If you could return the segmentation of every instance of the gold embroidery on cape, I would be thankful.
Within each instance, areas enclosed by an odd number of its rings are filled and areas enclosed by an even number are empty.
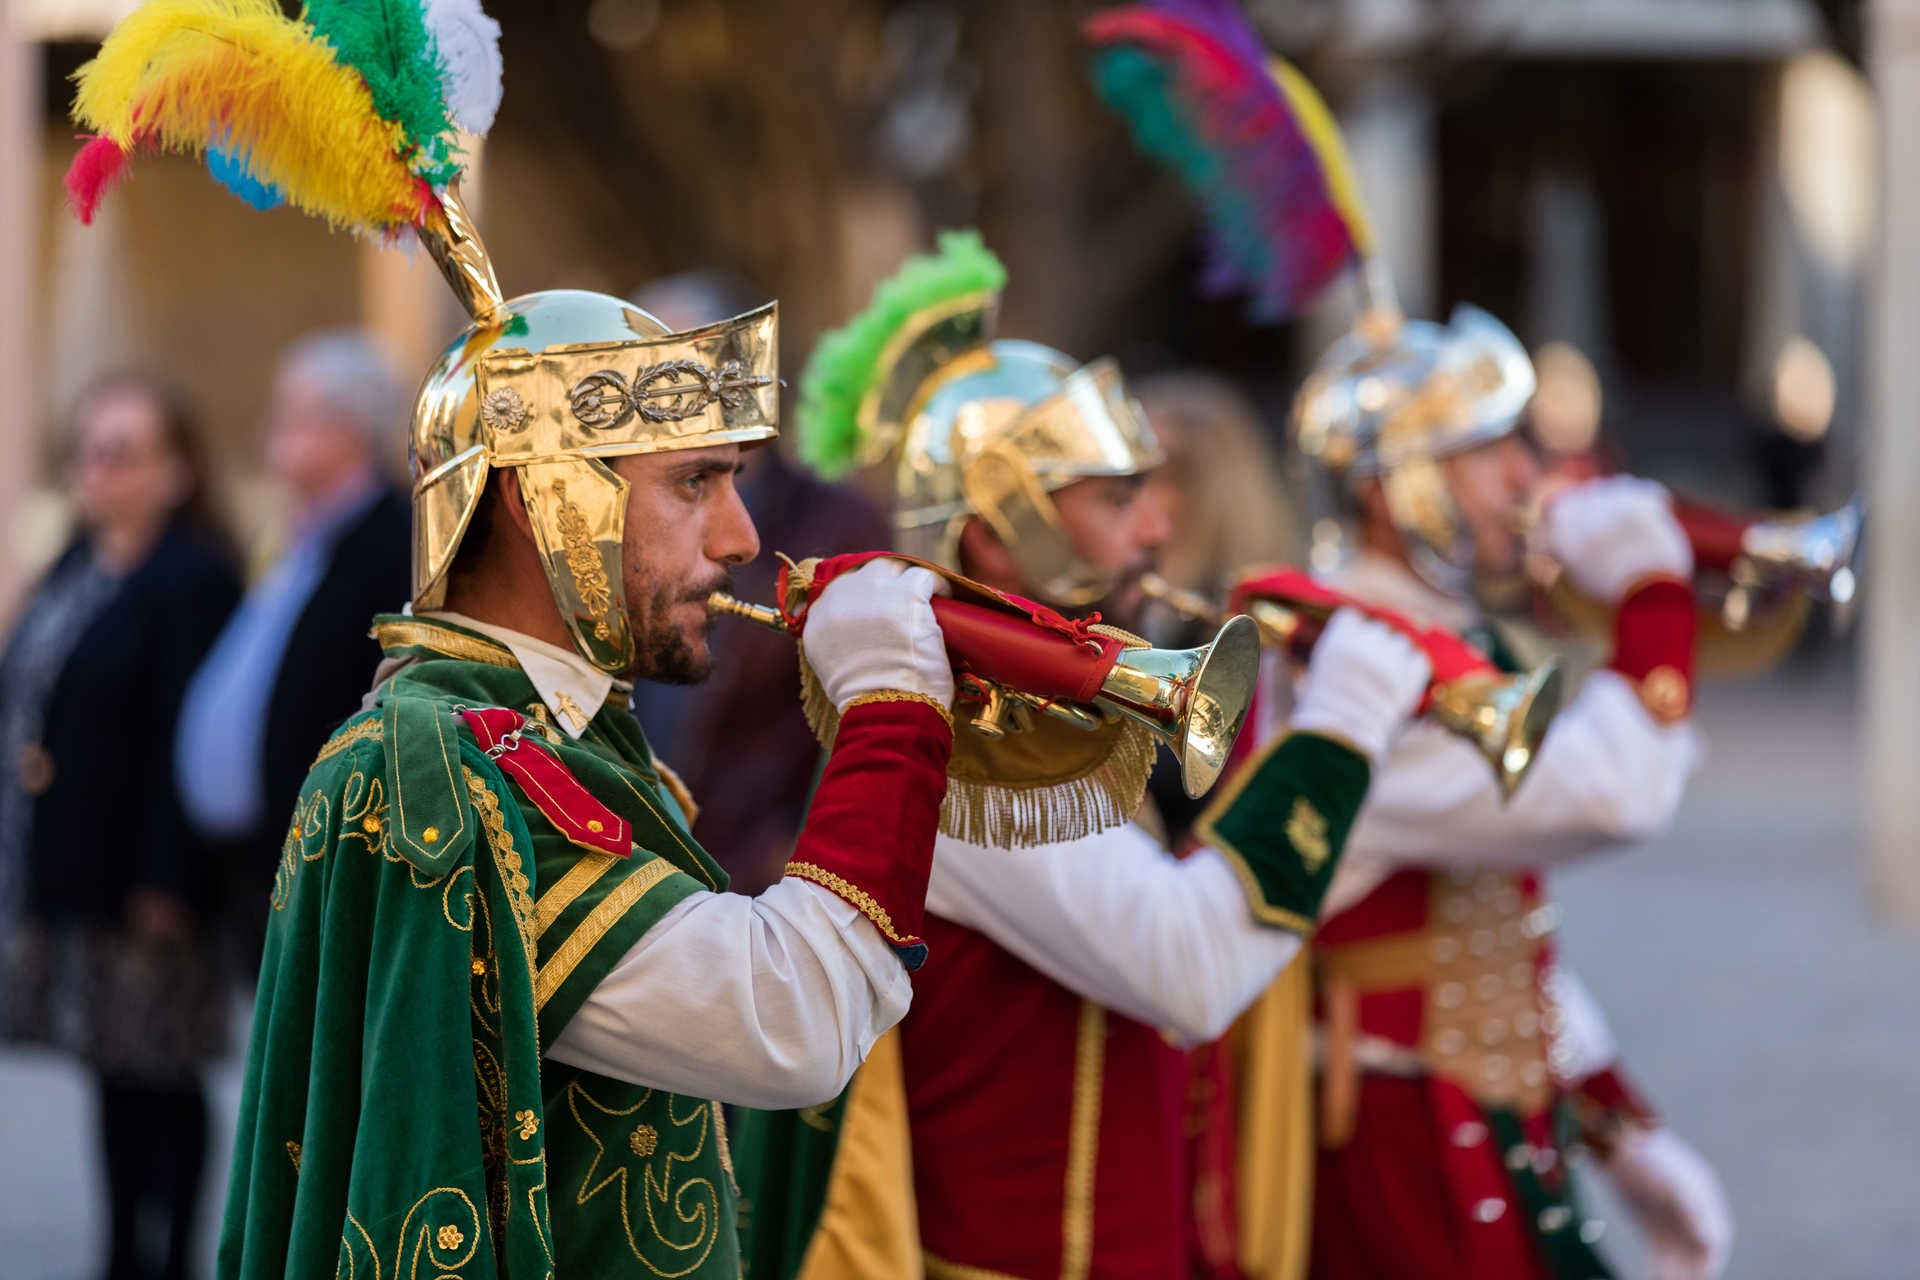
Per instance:
[[[533,932],[536,939],[542,936],[560,914],[621,860],[602,852],[589,852],[582,855],[536,902],[533,920]]]
[[[375,716],[351,724],[336,732],[323,746],[310,767],[315,766],[361,741],[383,741],[383,727],[380,718]]]
[[[891,916],[882,905],[863,889],[833,872],[810,863],[793,861],[784,866],[783,873],[816,883],[830,890],[858,909],[892,942],[902,945],[908,945],[918,940],[902,936],[896,931]]]
[[[598,1101],[577,1080],[567,1085],[567,1104],[576,1123],[596,1150],[574,1199],[582,1207],[610,1185],[617,1182],[621,1219],[632,1254],[656,1277],[686,1276],[704,1264],[719,1234],[721,1203],[719,1191],[709,1178],[695,1175],[679,1179],[679,1166],[692,1166],[704,1153],[712,1113],[708,1103],[664,1094],[668,1131],[644,1124],[629,1128],[656,1092],[648,1089],[630,1106],[615,1109]],[[692,1110],[683,1114],[675,1111],[675,1102],[692,1102]],[[690,1140],[691,1149],[675,1150],[675,1137]],[[635,1217],[643,1217],[646,1235],[636,1234]],[[639,1140],[642,1129],[652,1131],[652,1145]],[[662,1218],[670,1212],[672,1219],[663,1225]]]
[[[531,1140],[537,1132],[539,1127],[539,1119],[531,1109],[523,1109],[515,1113],[518,1136],[523,1140]]]
[[[676,868],[664,858],[656,858],[636,870],[606,895],[554,951],[545,964],[539,966],[534,986],[535,1009],[537,1014],[565,982],[577,966],[624,915],[654,887],[674,873]]]
[[[424,648],[441,656],[512,669],[520,667],[510,650],[489,641],[441,626],[424,619],[409,618],[377,623],[373,629],[373,636],[383,649]]]
[[[556,480],[551,487],[558,505],[555,518],[562,537],[564,557],[576,590],[589,614],[595,618],[594,635],[602,641],[611,639],[612,631],[605,617],[611,611],[612,595],[600,553],[595,548],[589,523],[580,506],[567,500],[565,480]]]
[[[421,1253],[426,1252],[427,1274],[435,1277],[463,1266],[474,1257],[480,1240],[481,1220],[471,1198],[458,1187],[439,1187],[422,1196],[408,1211],[399,1234],[396,1273],[418,1278],[422,1274]],[[417,1214],[422,1219],[417,1227],[413,1224]]]
[[[1327,821],[1305,796],[1297,796],[1284,829],[1288,841],[1300,855],[1309,874],[1317,873],[1331,856]]]
[[[1104,1054],[1107,1031],[1105,1009],[1088,999],[1081,1006],[1077,1035],[1062,1227],[1062,1280],[1082,1280],[1089,1274],[1093,1247],[1094,1186],[1104,1078]]]
[[[463,765],[462,770],[469,793],[478,811],[524,947],[530,973],[535,967],[535,948],[531,922],[534,908],[529,881],[522,868],[522,861],[507,830],[499,801],[483,779]]]
[[[375,1280],[381,1280],[383,1272],[378,1253],[367,1230],[349,1209],[345,1214],[349,1227],[358,1234],[367,1256],[372,1262],[371,1273]],[[358,1280],[357,1250],[349,1237],[343,1233],[341,1240],[344,1263],[345,1280]]]
[[[302,1147],[300,1143],[295,1141],[288,1141],[284,1146],[297,1176],[300,1170]]]

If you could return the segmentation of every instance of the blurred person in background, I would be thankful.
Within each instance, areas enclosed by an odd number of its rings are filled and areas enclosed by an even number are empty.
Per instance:
[[[200,449],[190,413],[170,388],[125,374],[102,381],[84,397],[77,412],[70,477],[79,525],[68,548],[32,591],[0,664],[0,876],[19,900],[21,923],[9,939],[7,986],[13,1034],[68,1049],[94,1071],[110,1216],[109,1279],[185,1275],[208,1135],[200,1066],[225,1050],[227,993],[207,927],[211,868],[174,792],[173,730],[183,689],[239,597],[239,584],[223,531],[211,513]],[[157,1255],[141,1252],[141,1219],[148,1210],[165,1217],[164,1249]]]
[[[715,676],[697,687],[641,682],[635,689],[633,708],[658,756],[674,765],[700,805],[693,833],[727,871],[735,891],[754,894],[779,880],[801,825],[821,750],[800,708],[798,676],[790,639],[758,628],[725,626],[712,633]],[[736,486],[761,536],[762,554],[734,570],[737,594],[748,600],[773,600],[779,552],[797,559],[888,547],[891,533],[877,506],[852,487],[829,483],[790,462],[778,445],[745,453]],[[632,301],[677,331],[742,315],[760,302],[747,284],[721,271],[695,271],[663,278],[637,289]]]
[[[264,421],[266,466],[287,504],[288,533],[285,551],[248,593],[189,684],[177,732],[175,775],[186,816],[215,852],[223,917],[247,966],[257,958],[265,922],[266,900],[302,778],[332,729],[357,710],[381,651],[367,631],[367,619],[404,601],[409,591],[410,520],[407,496],[390,478],[388,463],[408,411],[402,391],[382,353],[366,333],[334,329],[305,336],[286,350],[273,382]]]
[[[1289,497],[1279,463],[1259,415],[1251,400],[1228,378],[1198,370],[1180,370],[1153,375],[1136,383],[1138,397],[1168,460],[1147,477],[1146,497],[1160,504],[1174,533],[1159,553],[1159,573],[1168,583],[1222,601],[1241,570],[1264,563],[1300,564],[1305,542],[1299,513]],[[1144,633],[1158,645],[1196,643],[1186,638],[1201,629],[1156,603],[1147,608]]]
[[[1242,569],[1279,562],[1300,564],[1304,544],[1302,522],[1256,407],[1242,390],[1226,377],[1199,370],[1177,370],[1150,376],[1136,384],[1138,398],[1165,452],[1166,461],[1147,476],[1142,500],[1158,505],[1172,534],[1159,551],[1157,571],[1170,584],[1222,602]],[[1140,633],[1158,646],[1178,648],[1206,642],[1213,630],[1154,601],[1143,609]],[[1170,835],[1179,836],[1199,814],[1202,802],[1189,799],[1165,756],[1151,778],[1151,793]]]

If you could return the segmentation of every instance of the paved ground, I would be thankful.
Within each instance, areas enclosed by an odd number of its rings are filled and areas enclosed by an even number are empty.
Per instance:
[[[1657,844],[1567,871],[1556,882],[1566,908],[1566,952],[1606,1007],[1633,1068],[1679,1130],[1717,1162],[1734,1201],[1741,1231],[1731,1275],[1742,1280],[1893,1280],[1920,1275],[1920,1021],[1913,989],[1920,978],[1920,936],[1891,933],[1875,921],[1865,890],[1855,803],[1857,748],[1845,674],[1831,670],[1816,679],[1789,673],[1749,691],[1710,691],[1702,712],[1714,749],[1676,832]],[[81,1280],[95,1273],[101,1209],[93,1178],[87,1097],[77,1076],[57,1058],[0,1053],[0,1276],[25,1280]],[[223,1180],[237,1087],[230,1068],[213,1080],[220,1124],[209,1182]],[[1626,1275],[1634,1275],[1631,1239],[1617,1224],[1608,1237]],[[206,1219],[215,1220],[219,1191],[212,1190]]]

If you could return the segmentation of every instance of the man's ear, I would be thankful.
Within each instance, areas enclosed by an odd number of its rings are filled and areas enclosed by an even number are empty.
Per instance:
[[[497,472],[499,480],[499,498],[511,522],[522,538],[529,542],[534,541],[530,515],[523,498],[520,477],[518,468],[503,468]]]
[[[958,542],[961,573],[989,585],[1019,582],[1021,577],[1020,571],[1005,545],[994,531],[979,516],[968,516],[963,524]]]

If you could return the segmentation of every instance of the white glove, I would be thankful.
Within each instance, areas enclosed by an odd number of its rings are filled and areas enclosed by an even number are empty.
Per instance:
[[[1552,498],[1545,511],[1544,542],[1546,550],[1558,560],[1580,591],[1606,604],[1617,604],[1635,582],[1653,575],[1670,574],[1686,580],[1693,572],[1692,548],[1672,511],[1670,494],[1659,484],[1628,475],[1593,480],[1567,489]]]
[[[1315,645],[1291,721],[1293,730],[1323,733],[1349,742],[1376,764],[1384,759],[1389,743],[1418,704],[1432,675],[1428,659],[1405,634],[1356,610],[1344,608],[1336,612]]]
[[[955,694],[951,664],[930,600],[946,583],[930,570],[890,558],[879,558],[833,580],[809,606],[801,639],[805,656],[835,708],[841,710],[857,695],[886,690],[923,694],[948,708]]]
[[[1621,1198],[1634,1217],[1649,1247],[1652,1280],[1713,1280],[1722,1273],[1729,1258],[1733,1236],[1732,1214],[1717,1173],[1697,1151],[1667,1128],[1634,1131],[1624,1137],[1606,1167]]]

